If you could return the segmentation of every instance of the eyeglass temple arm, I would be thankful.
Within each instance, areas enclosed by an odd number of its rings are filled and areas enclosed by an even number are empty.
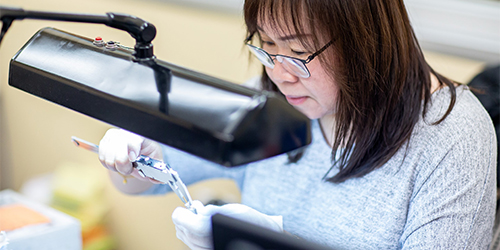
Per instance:
[[[325,50],[331,45],[333,44],[333,40],[332,40],[329,42],[324,46],[313,54],[308,57],[305,61],[305,63],[308,63]]]

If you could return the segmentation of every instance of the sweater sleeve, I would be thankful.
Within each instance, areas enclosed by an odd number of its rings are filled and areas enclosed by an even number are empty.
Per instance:
[[[494,134],[484,133],[462,133],[463,137],[458,139],[441,154],[432,159],[427,160],[437,162],[434,168],[416,178],[413,195],[408,210],[407,221],[400,242],[402,249],[487,249],[492,237],[492,228],[495,214],[496,194],[496,143]]]
[[[241,190],[241,188],[245,171],[245,166],[241,166],[228,168],[212,162],[203,159],[187,153],[168,146],[163,146],[164,161],[169,164],[171,168],[175,170],[184,183],[188,186],[197,182],[210,179],[219,178],[224,178],[233,179]],[[158,184],[141,194],[147,195],[156,194],[164,194],[172,191],[168,184]]]

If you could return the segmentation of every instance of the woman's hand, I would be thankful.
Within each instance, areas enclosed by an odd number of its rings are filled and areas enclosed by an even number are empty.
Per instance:
[[[191,250],[213,249],[212,238],[211,216],[217,213],[225,215],[276,231],[282,232],[283,230],[282,216],[269,216],[259,212],[256,210],[241,204],[228,204],[220,206],[209,205],[205,206],[199,201],[194,201],[193,204],[197,211],[197,215],[185,208],[181,207],[176,208],[171,216],[176,229],[176,236],[186,244]]]
[[[132,163],[136,160],[139,155],[145,155],[158,160],[162,160],[162,151],[160,146],[158,143],[122,129],[117,129],[113,128],[113,129],[108,130],[100,142],[99,147],[99,159],[104,167],[112,171],[117,172],[124,176],[131,175],[137,179],[143,181],[148,181],[152,183],[160,183],[149,178],[143,177],[138,173],[137,169],[133,168]]]

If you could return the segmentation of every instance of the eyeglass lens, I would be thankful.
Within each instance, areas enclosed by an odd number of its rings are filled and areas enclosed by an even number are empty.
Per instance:
[[[263,65],[272,69],[273,67],[274,69],[274,63],[272,59],[267,52],[264,51],[258,48],[250,46],[247,47],[249,47],[251,52],[260,60]]]
[[[306,78],[310,76],[309,72],[303,62],[299,60],[292,58],[277,55],[276,58],[284,67],[287,71],[299,77]],[[262,49],[252,46],[248,46],[250,50],[259,60],[263,65],[272,69],[274,68],[274,62],[270,55]]]
[[[277,59],[282,57],[282,61],[278,60],[284,67],[287,71],[297,76],[304,78],[306,78],[310,76],[308,71],[305,67],[305,65],[301,61],[291,58],[286,57],[276,56]]]

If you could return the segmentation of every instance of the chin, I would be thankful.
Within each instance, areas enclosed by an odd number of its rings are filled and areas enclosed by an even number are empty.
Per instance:
[[[309,118],[309,119],[313,120],[321,118],[323,115],[313,111],[306,110],[300,109],[302,108],[294,107],[298,110],[303,114]]]
[[[296,109],[306,116],[311,120],[314,120],[322,118],[326,116],[336,115],[335,114],[335,112],[327,112],[315,110],[311,110],[303,109],[296,107]]]

